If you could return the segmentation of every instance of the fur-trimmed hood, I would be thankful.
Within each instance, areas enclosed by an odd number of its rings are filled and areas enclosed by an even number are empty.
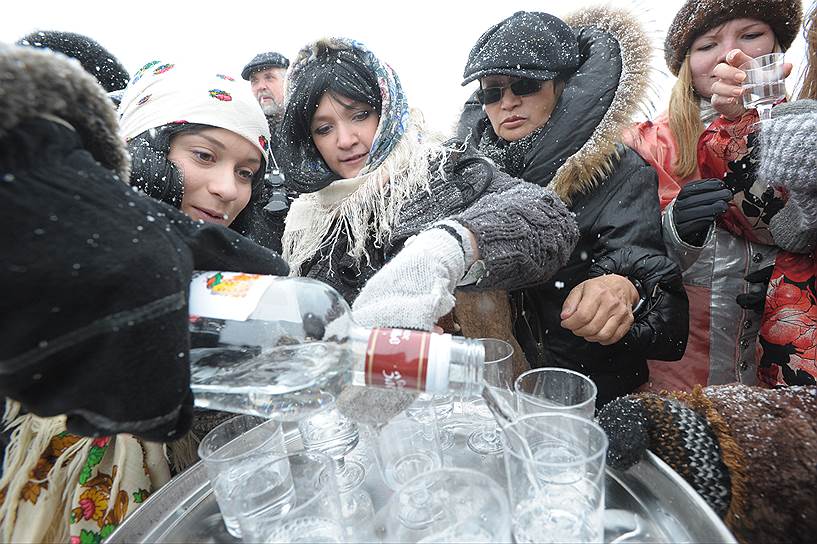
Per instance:
[[[577,35],[582,62],[577,71],[569,78],[551,116],[526,156],[523,179],[543,185],[548,184],[568,205],[578,193],[588,193],[614,171],[618,158],[617,146],[621,143],[621,132],[631,124],[635,114],[647,105],[650,81],[649,77],[652,48],[650,38],[635,15],[625,9],[604,7],[591,7],[579,11],[564,19]],[[459,134],[472,130],[472,137],[478,142],[485,131],[491,131],[490,123],[478,104],[468,101],[460,121]]]
[[[113,105],[103,89],[93,77],[84,71],[78,61],[50,51],[10,45],[0,43],[0,128],[0,139],[4,138],[17,126],[30,119],[40,117],[56,117],[70,124],[80,136],[86,148],[100,164],[112,170],[126,183],[129,179],[130,159],[118,131],[118,123]]]

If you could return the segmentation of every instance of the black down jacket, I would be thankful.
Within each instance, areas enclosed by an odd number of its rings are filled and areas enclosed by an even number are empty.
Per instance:
[[[618,143],[618,137],[638,105],[639,95],[646,86],[646,72],[634,66],[623,72],[623,61],[649,66],[649,58],[622,54],[623,44],[634,43],[635,23],[621,24],[621,17],[599,17],[605,10],[595,10],[567,20],[578,34],[582,65],[568,81],[551,117],[526,154],[521,177],[526,181],[553,188],[570,205],[580,230],[580,239],[567,264],[545,284],[513,293],[516,312],[515,333],[532,367],[551,366],[570,368],[590,376],[599,388],[597,407],[638,387],[648,379],[647,359],[676,360],[684,354],[688,333],[688,303],[677,265],[667,256],[662,238],[656,173],[632,150]],[[606,274],[618,274],[632,279],[646,300],[635,316],[635,323],[627,335],[615,345],[607,346],[586,341],[561,326],[560,315],[564,301],[572,289],[585,280]],[[475,142],[497,142],[490,123],[473,100],[466,105],[459,128],[461,136],[470,133]],[[631,92],[619,92],[625,84]]]

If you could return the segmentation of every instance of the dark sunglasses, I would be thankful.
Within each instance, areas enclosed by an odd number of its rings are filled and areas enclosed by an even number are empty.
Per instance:
[[[506,88],[510,88],[514,95],[519,96],[524,96],[533,94],[539,91],[542,87],[543,81],[525,78],[521,78],[513,82],[507,86],[497,86],[485,88],[481,88],[477,92],[477,98],[481,104],[486,105],[500,101]]]

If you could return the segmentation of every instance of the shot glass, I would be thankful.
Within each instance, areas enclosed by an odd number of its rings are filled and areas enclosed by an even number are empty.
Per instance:
[[[608,442],[605,432],[592,421],[571,414],[540,413],[522,416],[503,429],[505,466],[512,513],[512,530],[515,543],[601,543],[604,536],[604,494],[605,458]]]
[[[286,502],[292,494],[292,486],[289,468],[285,462],[277,462],[276,458],[286,453],[280,422],[253,416],[241,415],[227,420],[209,432],[199,444],[198,453],[204,464],[228,532],[239,539],[242,535],[238,519],[243,515],[266,509],[272,504]]]
[[[324,454],[316,452],[300,452],[279,457],[275,461],[287,464],[290,470],[292,486],[291,498],[286,503],[249,515],[244,515],[239,518],[244,542],[276,542],[333,543],[346,541],[342,520],[341,507],[335,477],[332,460]]]
[[[383,542],[474,542],[479,543],[510,542],[510,507],[505,489],[489,476],[474,470],[458,468],[445,468],[419,475],[408,482],[392,496],[386,509],[383,531]]]
[[[522,414],[530,414],[548,412],[567,413],[590,419],[594,417],[597,388],[593,381],[583,374],[568,369],[547,367],[533,369],[521,374],[514,383],[518,411]]]
[[[784,68],[784,53],[773,53],[752,59],[738,68],[746,74],[746,78],[742,83],[744,108],[756,108],[761,122],[771,119],[771,109],[774,103],[786,96]]]

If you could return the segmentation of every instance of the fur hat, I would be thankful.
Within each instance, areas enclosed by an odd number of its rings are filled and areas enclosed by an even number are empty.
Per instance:
[[[266,52],[264,53],[259,53],[242,69],[241,76],[244,80],[249,80],[252,73],[271,68],[288,68],[290,63],[288,59],[280,53],[274,52]]]
[[[674,392],[667,395],[641,394],[619,398],[606,405],[599,414],[599,423],[609,436],[608,463],[615,468],[624,470],[638,461],[646,449],[650,449],[687,480],[721,516],[740,542],[810,542],[817,530],[817,503],[812,495],[817,482],[817,468],[813,456],[813,444],[817,442],[817,389],[813,386],[770,389],[734,384],[698,388],[692,393]]]
[[[0,138],[4,137],[15,127],[30,119],[45,116],[52,116],[62,119],[72,125],[81,138],[85,147],[103,166],[116,172],[123,181],[130,178],[130,158],[125,150],[118,132],[119,129],[114,108],[97,81],[82,69],[78,62],[59,53],[25,47],[11,46],[0,43],[0,73],[9,90],[0,93]]]
[[[479,38],[469,54],[468,60],[463,74],[462,86],[487,74],[500,74],[540,80],[551,80],[563,75],[569,75],[577,69],[580,61],[578,41],[574,32],[564,21],[548,13],[519,11],[489,29]]]
[[[760,20],[770,25],[779,43],[784,50],[788,49],[798,33],[802,20],[802,2],[798,0],[687,0],[676,15],[667,33],[664,46],[665,60],[672,74],[677,76],[689,49],[696,38],[708,30],[735,18],[748,18]]]
[[[86,71],[94,76],[106,91],[110,92],[122,89],[126,86],[130,78],[128,72],[115,56],[93,39],[83,35],[70,32],[54,31],[35,31],[18,40],[17,44],[56,51],[78,60]]]

